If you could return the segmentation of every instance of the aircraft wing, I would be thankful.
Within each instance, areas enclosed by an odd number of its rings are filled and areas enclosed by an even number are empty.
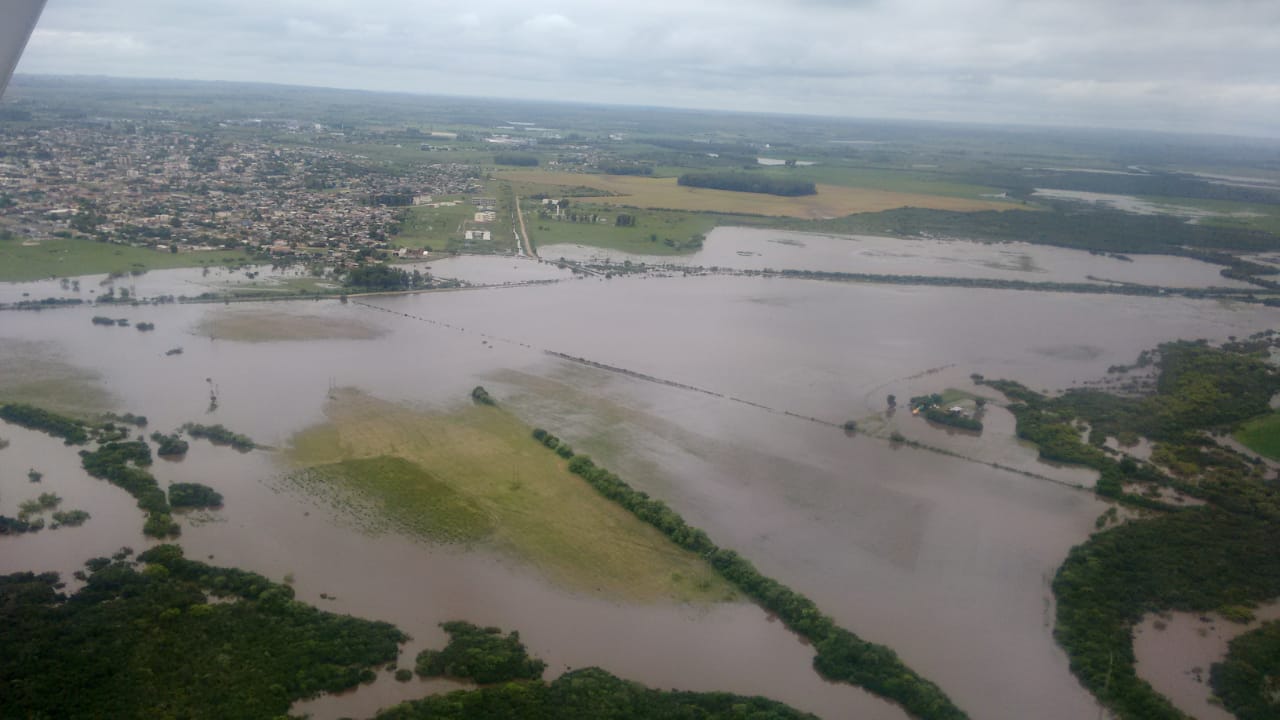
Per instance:
[[[5,0],[0,6],[0,96],[1,98],[39,17],[46,4],[46,0]]]

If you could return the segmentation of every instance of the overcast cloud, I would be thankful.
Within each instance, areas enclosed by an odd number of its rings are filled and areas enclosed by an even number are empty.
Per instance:
[[[479,0],[461,3],[408,0],[199,0],[50,0],[17,72],[254,81],[398,91],[869,117],[1125,127],[1280,136],[1280,3],[1275,0],[849,0],[649,0],[626,2]]]

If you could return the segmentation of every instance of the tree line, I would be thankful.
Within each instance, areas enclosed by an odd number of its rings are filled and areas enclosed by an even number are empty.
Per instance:
[[[731,191],[767,194],[790,197],[812,195],[817,193],[816,185],[811,181],[739,172],[695,172],[679,175],[678,182],[680,186],[707,188]]]
[[[939,687],[907,667],[890,648],[866,641],[836,624],[834,620],[820,611],[812,600],[759,572],[750,562],[733,551],[716,546],[703,530],[688,525],[681,516],[663,502],[634,489],[614,473],[596,465],[588,456],[575,454],[546,430],[539,428],[532,431],[535,440],[569,458],[568,469],[582,478],[603,496],[619,504],[640,519],[656,528],[681,547],[704,557],[721,576],[770,612],[776,615],[792,630],[813,644],[817,651],[813,666],[826,679],[854,684],[901,705],[908,713],[923,720],[958,720],[969,717],[950,701]]]

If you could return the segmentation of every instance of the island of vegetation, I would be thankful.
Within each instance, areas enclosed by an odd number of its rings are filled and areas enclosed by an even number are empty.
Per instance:
[[[205,425],[189,422],[182,426],[181,430],[194,438],[200,438],[207,439],[216,445],[228,445],[241,452],[248,452],[258,447],[256,443],[246,435],[235,433],[221,424]]]
[[[681,175],[678,179],[679,186],[705,188],[741,192],[768,194],[789,197],[812,195],[817,193],[816,185],[811,181],[739,172],[689,172]]]
[[[921,414],[931,422],[973,432],[982,432],[984,425],[963,406],[954,404],[959,398],[951,391],[947,394],[934,393],[910,398],[909,402],[913,415]],[[980,408],[986,401],[978,397],[973,403]],[[948,400],[948,394],[954,395]]]
[[[101,444],[95,451],[80,450],[83,466],[87,473],[123,489],[136,499],[138,507],[146,513],[143,533],[155,537],[168,537],[180,534],[180,528],[172,519],[170,506],[165,494],[152,474],[145,469],[152,464],[151,450],[144,441],[114,441]]]
[[[373,292],[398,291],[417,289],[431,286],[431,277],[416,269],[411,273],[403,269],[384,264],[372,264],[359,267],[347,273],[343,281],[344,286],[351,289]]]
[[[13,535],[40,531],[46,527],[46,519],[41,516],[52,510],[50,529],[56,529],[63,526],[79,526],[89,519],[89,513],[82,510],[57,510],[63,499],[54,493],[41,493],[37,498],[22,502],[19,507],[19,513],[16,518],[0,515],[0,535]]]
[[[156,454],[161,457],[182,457],[189,451],[189,443],[181,438],[177,433],[165,434],[158,432],[152,432],[151,440],[157,443],[157,447]]]
[[[294,600],[292,589],[250,572],[214,567],[185,559],[179,547],[161,544],[138,557],[141,566],[126,560],[127,553],[88,561],[84,587],[69,597],[60,592],[63,585],[55,573],[19,573],[0,577],[0,691],[6,717],[154,717],[159,709],[165,716],[200,718],[282,718],[294,701],[324,692],[338,692],[374,679],[374,668],[394,660],[406,636],[390,624],[329,614]]]
[[[169,486],[169,503],[174,508],[214,508],[221,507],[223,503],[222,495],[208,486],[198,483],[175,483]]]
[[[1267,361],[1274,340],[1263,334],[1215,348],[1202,341],[1166,343],[1148,355],[1156,373],[1154,394],[1126,397],[1095,390],[1071,390],[1051,398],[1009,381],[987,381],[1010,398],[1019,437],[1034,442],[1045,459],[1088,466],[1100,472],[1096,493],[1142,509],[1144,515],[1104,530],[1071,551],[1052,583],[1058,602],[1055,635],[1070,657],[1071,669],[1098,698],[1122,718],[1133,720],[1181,720],[1186,716],[1136,674],[1132,630],[1146,613],[1170,610],[1200,612],[1250,606],[1280,597],[1280,493],[1264,465],[1215,442],[1213,435],[1229,433],[1242,422],[1270,412],[1268,401],[1280,388],[1280,372]],[[1156,442],[1149,463],[1107,447],[1106,439],[1146,437]],[[1190,509],[1164,500],[1166,489],[1201,500],[1208,504]],[[1077,422],[1089,428],[1086,441]]]
[[[463,621],[453,621],[440,624],[451,638],[444,650],[423,650],[416,658],[416,673],[422,677],[446,677],[470,680],[480,684],[488,684],[518,680],[539,680],[547,666],[544,662],[530,657],[515,631],[504,636],[499,628],[490,627],[482,628]]]

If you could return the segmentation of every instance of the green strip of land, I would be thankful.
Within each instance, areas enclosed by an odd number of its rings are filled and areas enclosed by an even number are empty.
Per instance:
[[[1250,449],[1271,459],[1280,460],[1280,412],[1273,413],[1245,422],[1234,435],[1236,439]]]
[[[57,238],[35,242],[14,237],[0,240],[0,282],[25,281],[106,273],[126,273],[148,270],[250,262],[250,258],[242,251],[219,251],[172,253],[77,238]]]

